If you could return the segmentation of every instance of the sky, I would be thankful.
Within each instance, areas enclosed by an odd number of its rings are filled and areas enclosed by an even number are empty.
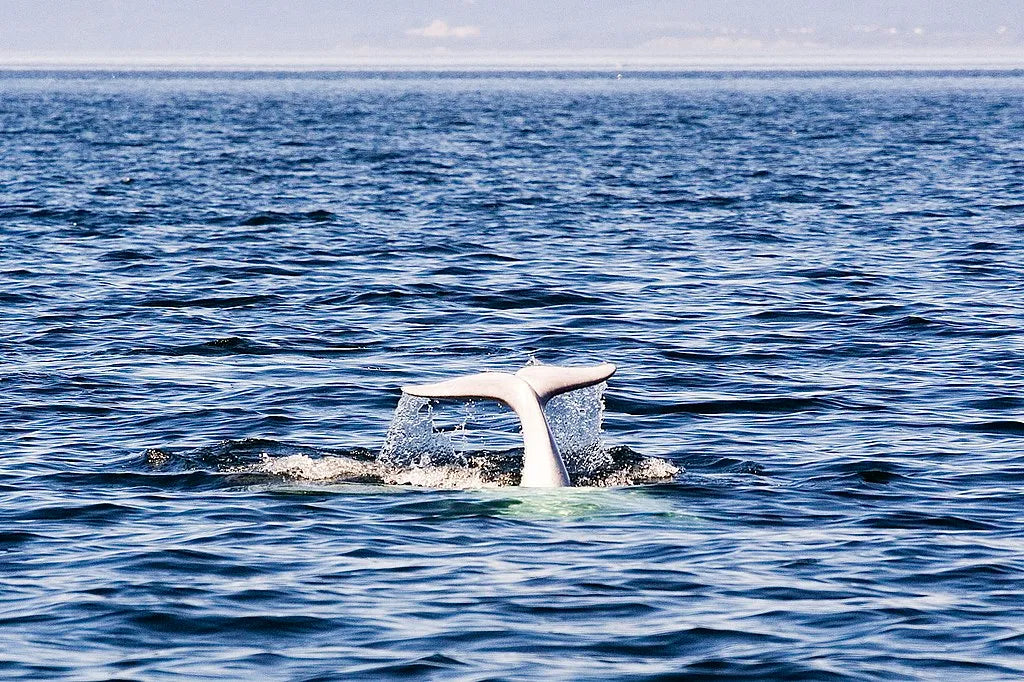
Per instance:
[[[375,0],[0,0],[0,65],[69,64],[351,66],[613,66],[691,66],[704,64],[799,65],[965,65],[1024,66],[1024,0],[617,0]]]

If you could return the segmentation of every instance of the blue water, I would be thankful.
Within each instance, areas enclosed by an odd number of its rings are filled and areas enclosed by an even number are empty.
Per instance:
[[[1024,675],[1024,81],[1023,73],[593,74],[150,74],[33,72],[0,77],[0,676],[45,679],[638,679],[1006,679]],[[583,429],[613,470],[661,462],[666,478],[543,492],[488,486],[457,471],[475,461],[509,475],[521,455],[510,416],[483,404],[449,407],[436,426],[462,449],[439,480],[386,481],[376,468],[403,385],[483,370],[513,371],[529,362],[619,365],[604,394],[603,433],[596,432],[594,394]]]

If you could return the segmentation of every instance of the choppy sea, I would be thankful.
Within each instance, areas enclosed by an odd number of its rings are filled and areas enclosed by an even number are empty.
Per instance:
[[[1013,679],[1024,670],[1024,72],[602,73],[224,73],[0,72],[0,677],[92,680],[233,679],[786,679],[821,680]],[[608,385],[568,395],[550,418],[568,452],[576,488],[540,492],[513,487],[522,452],[514,417],[495,404],[401,401],[400,385],[486,370],[513,371],[528,363],[582,365],[604,361],[619,365]]]

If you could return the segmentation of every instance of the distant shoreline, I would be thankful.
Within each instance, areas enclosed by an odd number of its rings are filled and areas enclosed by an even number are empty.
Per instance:
[[[103,56],[77,58],[0,55],[0,71],[98,71],[253,72],[617,72],[830,72],[843,71],[866,72],[1003,71],[1024,70],[1024,51],[989,55],[946,53],[821,54],[720,56],[686,55],[667,57],[616,55],[579,56],[551,55],[498,55],[491,57],[452,55],[432,59],[417,55],[386,57],[308,57],[288,58],[236,56],[148,57],[130,58]]]
[[[389,68],[351,67],[347,68],[243,67],[194,67],[172,66],[161,67],[113,66],[18,66],[0,65],[0,79],[57,77],[116,76],[145,78],[176,77],[206,78],[221,77],[340,78],[372,77],[399,80],[406,78],[433,77],[465,78],[534,77],[567,77],[581,79],[620,79],[624,80],[765,78],[783,76],[790,78],[859,77],[1024,77],[1024,66],[950,67],[933,67],[787,68],[753,67],[629,69],[531,68],[467,68],[463,67],[431,68]]]

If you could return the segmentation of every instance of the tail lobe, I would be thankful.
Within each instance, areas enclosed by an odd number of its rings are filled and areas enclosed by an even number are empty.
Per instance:
[[[616,371],[616,365],[609,363],[586,367],[562,367],[543,365],[531,365],[518,370],[514,375],[525,381],[537,395],[541,403],[545,404],[552,398],[562,393],[595,385],[604,381],[611,377]]]

